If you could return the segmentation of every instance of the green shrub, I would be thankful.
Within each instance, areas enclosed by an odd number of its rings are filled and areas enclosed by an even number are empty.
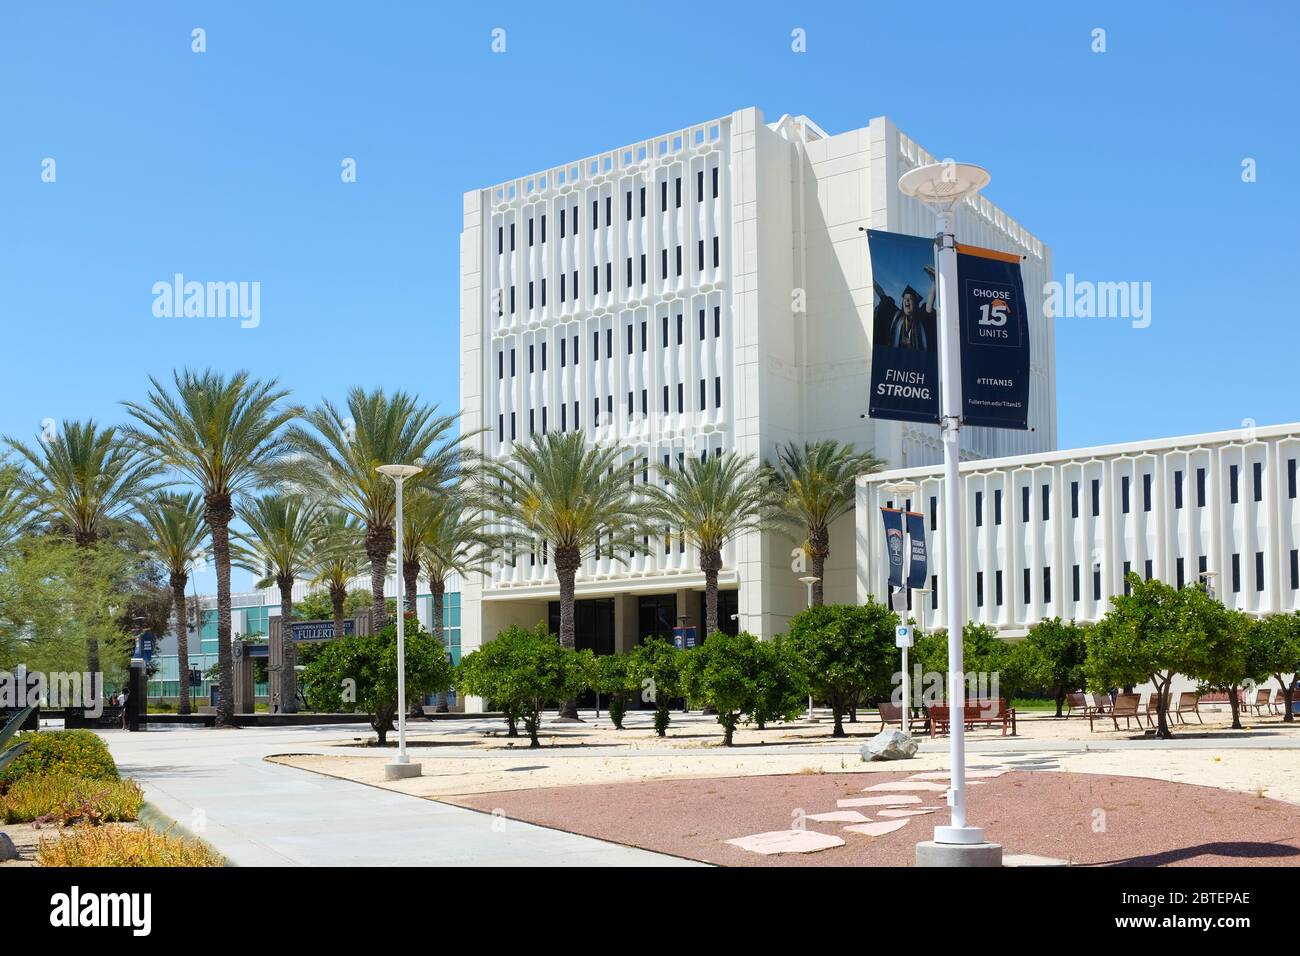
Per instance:
[[[19,734],[11,741],[11,745],[27,742],[28,746],[20,755],[0,771],[0,787],[10,785],[30,774],[65,774],[95,780],[117,780],[118,776],[116,765],[107,747],[101,738],[92,731],[79,729],[59,731],[30,731]]]
[[[681,678],[682,662],[690,652],[677,650],[671,642],[659,637],[648,637],[627,655],[627,673],[630,684],[634,691],[639,691],[642,702],[655,704],[654,727],[658,737],[665,737],[670,720],[669,706],[672,700],[682,695]]]
[[[722,633],[711,634],[700,648],[685,653],[681,672],[684,689],[691,700],[716,709],[718,722],[723,726],[724,746],[732,746],[735,727],[741,715],[748,714],[754,721],[789,718],[798,712],[800,695],[805,686],[786,646],[767,645],[745,631],[733,636]]]
[[[224,860],[206,844],[152,831],[118,826],[79,827],[72,831],[41,842],[37,855],[37,865],[48,867],[218,867],[224,865]]]
[[[137,784],[130,780],[95,780],[61,773],[29,775],[13,784],[6,795],[0,798],[0,823],[19,823],[36,821],[60,825],[79,823],[94,824],[135,820],[143,803],[143,793]]]

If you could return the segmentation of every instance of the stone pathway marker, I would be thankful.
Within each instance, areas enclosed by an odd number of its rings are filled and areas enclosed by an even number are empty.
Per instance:
[[[881,836],[899,829],[907,825],[910,821],[906,819],[894,820],[851,825],[844,827],[845,830],[870,836]]]
[[[922,802],[919,796],[901,795],[848,798],[837,800],[837,806],[842,808],[849,807],[874,806],[898,806]]]
[[[936,812],[936,808],[913,808],[911,809],[886,809],[879,811],[879,816],[884,817],[898,818],[929,814]]]
[[[926,781],[904,781],[874,784],[865,788],[863,792],[898,791],[912,791],[945,792],[950,788],[942,784]]]
[[[780,830],[766,832],[728,840],[724,842],[744,850],[766,855],[789,853],[809,853],[845,845],[845,841],[839,837],[810,830]]]
[[[868,822],[870,818],[855,810],[840,810],[808,815],[805,819],[818,822],[838,822],[851,823]]]

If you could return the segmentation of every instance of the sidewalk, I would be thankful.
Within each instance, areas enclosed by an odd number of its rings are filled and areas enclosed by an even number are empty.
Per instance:
[[[148,802],[209,843],[238,866],[690,866],[698,863],[507,819],[263,761],[266,754],[318,750],[321,743],[347,735],[354,727],[336,726],[246,730],[177,729],[133,734],[112,730],[101,732],[122,772],[142,785]],[[369,729],[356,725],[357,736]]]

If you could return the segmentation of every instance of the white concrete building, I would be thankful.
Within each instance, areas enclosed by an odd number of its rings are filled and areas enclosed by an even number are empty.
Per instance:
[[[581,429],[595,442],[624,445],[641,481],[655,479],[650,467],[729,449],[768,459],[779,443],[833,438],[870,448],[895,466],[929,465],[941,459],[938,428],[866,419],[873,303],[865,227],[929,236],[935,227],[932,213],[897,190],[899,174],[934,159],[884,118],[834,136],[805,117],[784,116],[770,125],[752,108],[466,193],[461,244],[461,409],[483,455],[502,457],[535,433]],[[579,646],[622,651],[680,621],[700,625],[703,581],[693,552],[676,537],[627,563],[591,556],[577,576]],[[780,631],[806,598],[791,568],[792,540],[753,534],[725,550],[720,619],[765,637]],[[543,542],[535,550],[463,584],[463,641],[467,653],[511,622],[529,626],[553,616],[558,590]],[[1055,447],[1054,333],[1031,296],[1033,432],[966,431],[965,452],[972,458],[1043,452]],[[1021,254],[1026,288],[1041,288],[1052,272],[1049,248],[982,196],[961,207],[958,235],[965,242]],[[825,582],[827,601],[856,598],[852,515],[832,529],[832,551]]]
[[[1300,457],[1299,423],[962,463],[964,492],[962,500],[965,618],[997,627],[1007,637],[1019,636],[1043,617],[1095,621],[1105,614],[1112,595],[1124,593],[1127,571],[1180,586],[1207,575],[1215,594],[1231,607],[1256,616],[1297,610],[1300,585],[1300,508],[1297,501],[1297,461]],[[911,603],[918,624],[926,630],[946,620],[942,574],[945,550],[941,467],[896,469],[860,479],[857,500],[857,600],[887,600],[887,568],[879,507],[888,506],[924,512],[930,546],[930,593]]]

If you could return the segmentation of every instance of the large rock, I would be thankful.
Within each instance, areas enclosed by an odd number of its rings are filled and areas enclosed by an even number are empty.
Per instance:
[[[915,755],[919,745],[911,736],[899,730],[892,729],[881,732],[864,744],[861,752],[863,761],[908,759]]]
[[[0,862],[5,862],[19,858],[18,850],[10,837],[6,834],[0,832]]]

